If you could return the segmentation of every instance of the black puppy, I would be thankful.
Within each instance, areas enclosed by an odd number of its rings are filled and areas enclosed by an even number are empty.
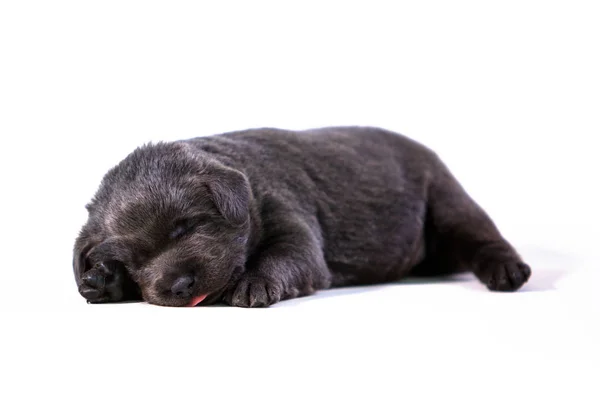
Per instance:
[[[524,285],[532,273],[482,209],[467,194],[433,151],[403,136],[377,128],[339,127],[298,132],[273,129],[258,129],[168,143],[150,144],[137,149],[106,175],[95,197],[88,206],[89,218],[74,246],[74,273],[81,294],[91,302],[107,302],[139,298],[158,305],[181,306],[222,301],[234,306],[258,307],[332,287],[395,281],[410,274],[435,275],[471,270],[490,290],[513,291]]]

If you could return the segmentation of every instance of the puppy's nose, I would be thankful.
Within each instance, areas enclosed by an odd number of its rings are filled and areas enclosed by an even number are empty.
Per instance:
[[[190,297],[192,294],[192,290],[195,280],[195,278],[191,275],[185,275],[176,279],[171,288],[172,293],[176,296],[182,298]]]

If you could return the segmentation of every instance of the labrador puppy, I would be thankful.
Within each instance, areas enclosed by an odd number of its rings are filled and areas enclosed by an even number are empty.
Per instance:
[[[73,270],[80,294],[92,303],[140,299],[162,306],[191,306],[221,302],[240,307],[265,307],[282,300],[308,295],[325,288],[396,281],[408,275],[428,276],[470,271],[492,291],[515,291],[529,279],[531,271],[484,211],[469,196],[434,152],[409,138],[382,129],[365,127],[333,127],[299,132],[275,129],[256,129],[166,143],[149,144],[139,148],[106,174],[95,196],[88,205],[89,218],[75,242]]]

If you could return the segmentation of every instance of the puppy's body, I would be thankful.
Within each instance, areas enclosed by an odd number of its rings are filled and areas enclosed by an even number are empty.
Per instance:
[[[207,296],[205,302],[223,301],[236,306],[266,306],[280,300],[308,294],[333,286],[368,284],[398,280],[410,273],[429,275],[471,270],[492,290],[515,290],[528,280],[530,271],[482,209],[470,198],[433,152],[404,136],[376,128],[338,127],[299,132],[270,129],[259,129],[142,147],[108,173],[90,207],[90,218],[76,244],[74,268],[81,293],[91,301],[115,301],[134,296],[132,288],[139,287],[145,300],[162,305],[184,305]]]

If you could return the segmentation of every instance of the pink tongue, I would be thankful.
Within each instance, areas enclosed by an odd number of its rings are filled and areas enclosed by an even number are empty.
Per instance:
[[[189,302],[188,307],[193,307],[197,305],[203,301],[207,296],[207,294],[205,294],[203,295],[197,296],[191,299],[190,304]]]

